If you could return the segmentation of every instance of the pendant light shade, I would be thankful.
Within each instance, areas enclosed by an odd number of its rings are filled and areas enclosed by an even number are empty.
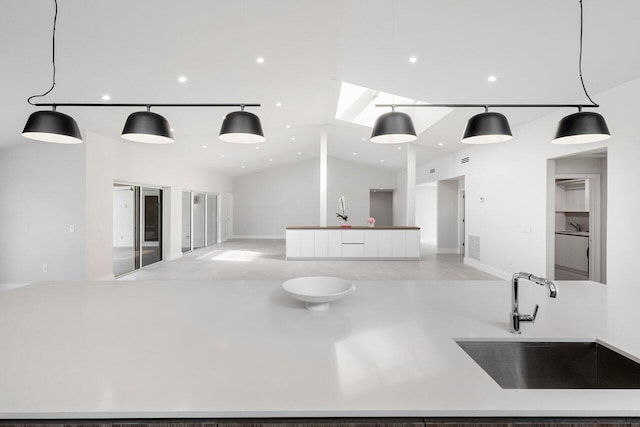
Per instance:
[[[158,114],[148,111],[141,111],[130,114],[127,119],[121,136],[125,139],[137,142],[155,144],[166,144],[174,142],[173,135],[169,123],[166,118]]]
[[[55,111],[46,111],[37,111],[31,114],[28,119],[24,129],[22,135],[27,138],[40,141],[65,144],[78,144],[83,142],[77,123],[71,116]]]
[[[594,112],[584,112],[580,112],[569,115],[563,118],[559,123],[555,137],[552,143],[557,144],[581,144],[601,141],[610,138],[610,132],[603,116]]]
[[[485,112],[471,117],[467,123],[461,142],[467,144],[487,144],[503,142],[507,141],[513,138],[511,130],[507,119],[503,114],[495,112]]]
[[[258,116],[252,113],[243,110],[228,113],[223,120],[219,136],[220,139],[227,142],[243,144],[249,144],[260,143],[266,141],[260,120]]]
[[[378,117],[373,127],[370,139],[373,143],[394,144],[414,141],[418,138],[411,118],[407,113],[392,111]]]

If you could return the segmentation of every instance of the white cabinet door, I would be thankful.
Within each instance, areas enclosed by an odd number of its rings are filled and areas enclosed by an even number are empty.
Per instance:
[[[404,232],[406,237],[406,242],[405,255],[408,257],[416,258],[420,257],[420,230],[407,230]]]
[[[328,240],[328,230],[314,230],[314,253],[315,257],[323,258],[328,256],[328,251],[329,247]]]
[[[392,236],[395,231],[389,230],[379,230],[374,232],[378,233],[377,234],[378,258],[379,257],[389,258],[393,256],[393,240]]]
[[[286,230],[286,258],[295,257],[300,257],[301,251],[301,236],[302,230]]]
[[[406,257],[406,237],[405,230],[395,230],[391,232],[392,236],[392,255],[394,258],[399,257]]]
[[[365,240],[364,241],[364,257],[378,257],[378,231],[371,230],[365,232],[364,235]]]
[[[571,254],[570,267],[582,271],[588,271],[587,260],[587,245],[588,237],[578,236],[571,236]]]
[[[315,251],[315,243],[314,234],[313,230],[305,230],[301,232],[301,250],[300,252],[302,257],[314,257]]]
[[[571,261],[570,262],[571,246],[571,236],[562,234],[556,234],[556,245],[555,243],[556,251],[556,256],[555,263],[561,266],[570,267]]]
[[[342,234],[341,230],[328,230],[328,256],[333,258],[337,258],[342,257]]]

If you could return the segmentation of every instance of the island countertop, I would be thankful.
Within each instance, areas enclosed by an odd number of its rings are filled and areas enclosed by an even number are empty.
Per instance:
[[[521,337],[507,332],[510,287],[507,281],[356,281],[356,292],[332,304],[327,313],[310,312],[281,289],[282,281],[140,281],[108,282],[44,282],[0,293],[0,418],[150,418],[285,417],[640,417],[640,390],[503,390],[454,342],[458,339],[535,340],[600,340],[636,358],[640,353],[638,304],[640,292],[630,285],[603,285],[587,282],[558,282],[558,299],[548,299],[543,288],[522,280],[520,302],[524,312],[540,303],[536,324],[524,324]]]
[[[286,229],[289,230],[316,230],[314,229],[323,230],[419,230],[421,227],[409,226],[376,226],[372,227],[366,226],[353,226],[349,227],[333,226],[287,226]]]

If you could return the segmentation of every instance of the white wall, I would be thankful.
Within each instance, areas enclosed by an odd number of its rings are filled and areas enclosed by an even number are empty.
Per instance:
[[[284,238],[286,227],[294,225],[318,225],[320,221],[320,179],[319,158],[302,162],[255,174],[238,177],[233,179],[234,197],[234,237]],[[366,220],[369,216],[369,191],[373,188],[382,188],[391,189],[395,187],[395,173],[373,167],[329,157],[328,162],[327,190],[328,198],[327,209],[328,225],[339,225],[340,221],[335,214],[338,210],[338,197],[345,195],[349,222],[353,225],[366,225]]]
[[[607,141],[592,144],[572,146],[558,146],[550,143],[559,120],[572,111],[557,111],[525,125],[513,128],[514,139],[508,143],[470,147],[419,167],[417,171],[417,183],[466,175],[466,233],[481,236],[481,262],[469,263],[507,278],[512,272],[521,270],[543,275],[547,274],[546,252],[547,242],[552,241],[555,218],[553,214],[547,216],[547,209],[554,199],[548,200],[547,160],[601,147],[608,146],[607,237],[607,262],[608,284],[633,287],[634,264],[638,254],[635,242],[640,241],[640,223],[634,218],[640,210],[640,197],[632,197],[640,183],[640,169],[637,164],[640,153],[640,133],[635,125],[640,109],[637,104],[637,98],[640,93],[640,78],[595,96],[601,107],[599,111],[606,118],[613,137]],[[470,163],[460,164],[460,158],[470,156]],[[428,172],[431,168],[437,169],[433,175]]]
[[[370,211],[370,189],[394,189],[396,185],[396,174],[383,168],[373,167],[340,159],[328,157],[328,197],[327,210],[328,226],[340,225],[342,221],[335,216],[338,211],[338,198],[344,195],[346,199],[346,212],[349,218],[349,224],[356,226],[366,226]]]
[[[165,230],[163,237],[164,259],[174,259],[181,256],[182,230],[182,199],[181,194],[183,189],[215,193],[232,192],[231,178],[207,170],[195,168],[190,165],[177,162],[172,152],[175,148],[168,146],[141,144],[110,137],[88,131],[85,139],[86,155],[86,230],[87,278],[91,280],[108,278],[112,277],[112,241],[113,233],[112,186],[114,181],[131,183],[146,186],[163,188],[165,204],[164,211],[164,222]]]
[[[233,219],[234,225],[234,237],[245,238],[249,237],[264,238],[284,238],[286,226],[299,225],[319,225],[319,159],[313,159],[263,172],[237,177],[233,179],[234,197]]]
[[[407,226],[407,220],[406,210],[407,204],[407,171],[400,171],[396,177],[396,189],[393,193],[393,210],[394,226]]]
[[[20,284],[46,280],[71,279],[83,279],[85,275],[85,220],[84,145],[67,145],[36,142],[23,139],[19,145],[0,151],[0,284]],[[43,264],[47,264],[47,272],[43,273]],[[69,232],[72,224],[75,232]],[[107,198],[113,198],[110,191]]]
[[[416,213],[415,218],[417,227],[420,227],[421,231],[420,235],[423,242],[428,243],[435,243],[437,235],[437,190],[435,186],[416,186],[416,198],[415,209]]]

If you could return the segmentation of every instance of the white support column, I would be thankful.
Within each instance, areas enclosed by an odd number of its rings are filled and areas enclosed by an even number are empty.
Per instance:
[[[415,147],[411,144],[407,144],[407,172],[406,195],[406,226],[415,226],[415,193],[416,171],[416,156]]]
[[[326,129],[321,130],[320,143],[320,216],[320,226],[324,227],[327,226],[327,134]]]

